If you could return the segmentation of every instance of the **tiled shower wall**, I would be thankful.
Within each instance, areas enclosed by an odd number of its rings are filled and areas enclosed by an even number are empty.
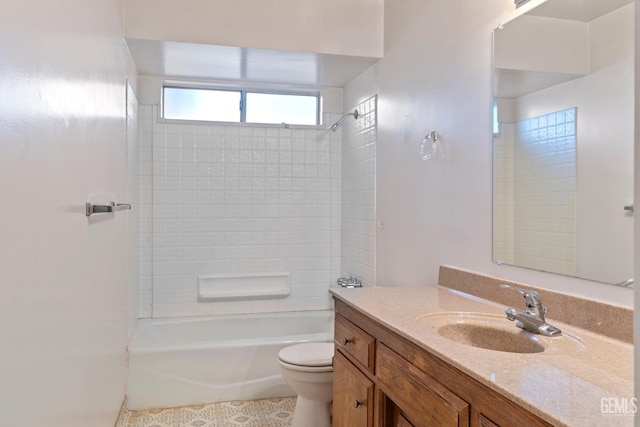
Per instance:
[[[356,106],[360,116],[358,120],[346,122],[344,128],[342,136],[342,183],[341,276],[355,276],[362,279],[364,285],[373,286],[375,282],[375,182],[376,149],[377,131],[377,97],[373,96]]]
[[[325,130],[223,125],[158,123],[156,106],[141,105],[140,109],[141,139],[141,317],[170,317],[196,315],[328,309],[330,305],[328,287],[339,272],[339,256],[335,251],[340,245],[340,172],[341,157],[340,134]],[[215,302],[198,301],[197,276],[213,274],[246,274],[290,272],[292,290],[289,298],[279,299]],[[334,120],[340,117],[332,114],[327,120]]]
[[[497,210],[494,227],[496,236],[495,258],[504,262],[562,274],[576,275],[576,107],[516,122],[515,126],[504,126],[502,138],[496,139],[496,163],[504,165],[494,178],[496,205]]]

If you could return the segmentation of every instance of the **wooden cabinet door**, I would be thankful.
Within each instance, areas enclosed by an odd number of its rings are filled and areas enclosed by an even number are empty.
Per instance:
[[[382,391],[401,411],[404,417],[414,425],[428,427],[462,427],[469,426],[469,404],[429,376],[419,370],[386,346],[380,345],[377,350],[376,365],[376,376]]]
[[[373,425],[373,383],[351,363],[340,352],[336,352],[334,359],[333,384],[333,427],[369,427]]]

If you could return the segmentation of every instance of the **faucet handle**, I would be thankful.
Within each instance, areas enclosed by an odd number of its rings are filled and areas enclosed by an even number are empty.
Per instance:
[[[528,309],[529,308],[537,307],[541,306],[541,299],[539,293],[533,290],[528,290],[505,284],[500,284],[500,288],[512,289],[522,294],[525,300],[525,303]],[[543,307],[543,313],[547,311],[546,307]]]

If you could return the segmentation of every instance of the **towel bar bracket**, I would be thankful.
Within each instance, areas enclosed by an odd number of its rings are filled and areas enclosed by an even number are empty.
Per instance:
[[[90,216],[96,213],[110,213],[125,210],[130,210],[132,205],[128,204],[123,204],[112,202],[106,205],[101,205],[93,204],[88,202],[85,204],[86,208],[86,216]]]

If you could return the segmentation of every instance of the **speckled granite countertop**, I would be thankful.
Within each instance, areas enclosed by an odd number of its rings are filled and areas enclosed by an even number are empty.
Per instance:
[[[354,289],[331,288],[331,293],[337,298],[394,331],[494,390],[554,425],[583,427],[590,426],[633,426],[633,416],[619,414],[624,407],[614,405],[628,404],[627,409],[632,410],[633,384],[633,345],[548,319],[550,323],[564,331],[560,338],[538,337],[548,348],[543,353],[523,354],[488,350],[454,342],[439,335],[433,322],[417,321],[425,315],[442,312],[467,312],[488,314],[492,317],[504,316],[505,306],[443,287],[377,287]],[[504,323],[516,327],[504,317]]]

